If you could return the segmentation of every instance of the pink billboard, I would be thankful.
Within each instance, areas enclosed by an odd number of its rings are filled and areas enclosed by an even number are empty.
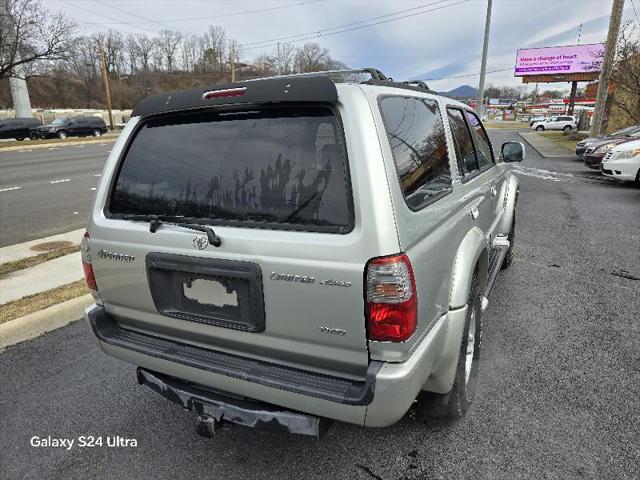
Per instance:
[[[604,42],[595,44],[522,49],[518,48],[515,67],[515,76],[522,76],[542,74],[557,74],[580,73],[599,71],[601,65],[605,46]]]

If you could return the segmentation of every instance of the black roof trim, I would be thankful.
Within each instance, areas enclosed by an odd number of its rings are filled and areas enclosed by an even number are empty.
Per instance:
[[[333,81],[327,76],[276,77],[253,81],[247,81],[225,84],[219,84],[209,87],[201,87],[188,90],[170,92],[152,96],[143,99],[133,109],[132,116],[144,116],[183,110],[204,108],[212,106],[236,104],[266,104],[288,102],[303,103],[307,102],[336,104],[338,97],[336,87]],[[220,90],[243,88],[247,88],[243,95],[208,99],[203,99],[203,93]]]

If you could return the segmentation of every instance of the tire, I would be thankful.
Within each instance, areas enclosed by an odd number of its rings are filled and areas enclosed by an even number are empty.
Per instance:
[[[101,137],[102,135],[102,134],[101,130],[97,129],[94,129],[93,134],[94,137]]]
[[[481,290],[476,269],[473,277],[467,304],[468,308],[453,387],[447,394],[438,394],[430,392],[422,392],[418,399],[419,412],[427,417],[448,418],[460,418],[469,410],[475,396],[478,377],[478,363],[481,350],[482,327]]]
[[[635,181],[635,186],[638,188],[640,188],[640,169],[639,169],[636,176]]]
[[[22,141],[26,138],[22,137],[20,137],[15,139],[18,141]]]
[[[538,126],[534,129],[537,131],[544,131],[545,129],[545,127],[541,125]]]
[[[37,140],[38,138],[38,136],[36,132],[31,132],[29,136],[30,139],[33,140]]]
[[[506,269],[512,264],[513,260],[513,251],[515,240],[515,231],[516,219],[514,214],[511,228],[508,237],[510,244],[500,269]]]
[[[572,130],[572,127],[570,125],[566,125],[563,129],[564,132],[568,132]]]
[[[68,138],[68,136],[67,132],[63,131],[59,131],[57,134],[58,138],[63,139],[63,140],[67,138]]]

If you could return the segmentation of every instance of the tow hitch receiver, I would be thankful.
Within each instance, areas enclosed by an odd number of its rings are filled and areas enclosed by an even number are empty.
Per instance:
[[[138,368],[137,373],[137,379],[139,384],[147,386],[167,399],[190,411],[194,411],[198,414],[197,423],[197,433],[209,438],[216,434],[224,425],[231,423],[251,427],[319,437],[324,434],[329,425],[329,420],[300,412],[289,411],[277,406],[221,392],[215,391],[161,374]]]

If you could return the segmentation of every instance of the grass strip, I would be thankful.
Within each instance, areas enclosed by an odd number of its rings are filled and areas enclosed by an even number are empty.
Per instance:
[[[0,264],[0,278],[10,273],[38,265],[38,264],[80,251],[80,245],[73,245],[65,247],[48,252],[25,258],[11,262]]]
[[[579,140],[571,139],[567,139],[568,135],[566,135],[560,131],[554,131],[550,132],[547,131],[543,132],[535,132],[548,139],[553,141],[559,145],[575,153],[575,147]]]
[[[75,282],[42,292],[31,295],[12,301],[0,306],[0,324],[4,323],[44,309],[49,307],[81,296],[90,293],[84,280]]]

